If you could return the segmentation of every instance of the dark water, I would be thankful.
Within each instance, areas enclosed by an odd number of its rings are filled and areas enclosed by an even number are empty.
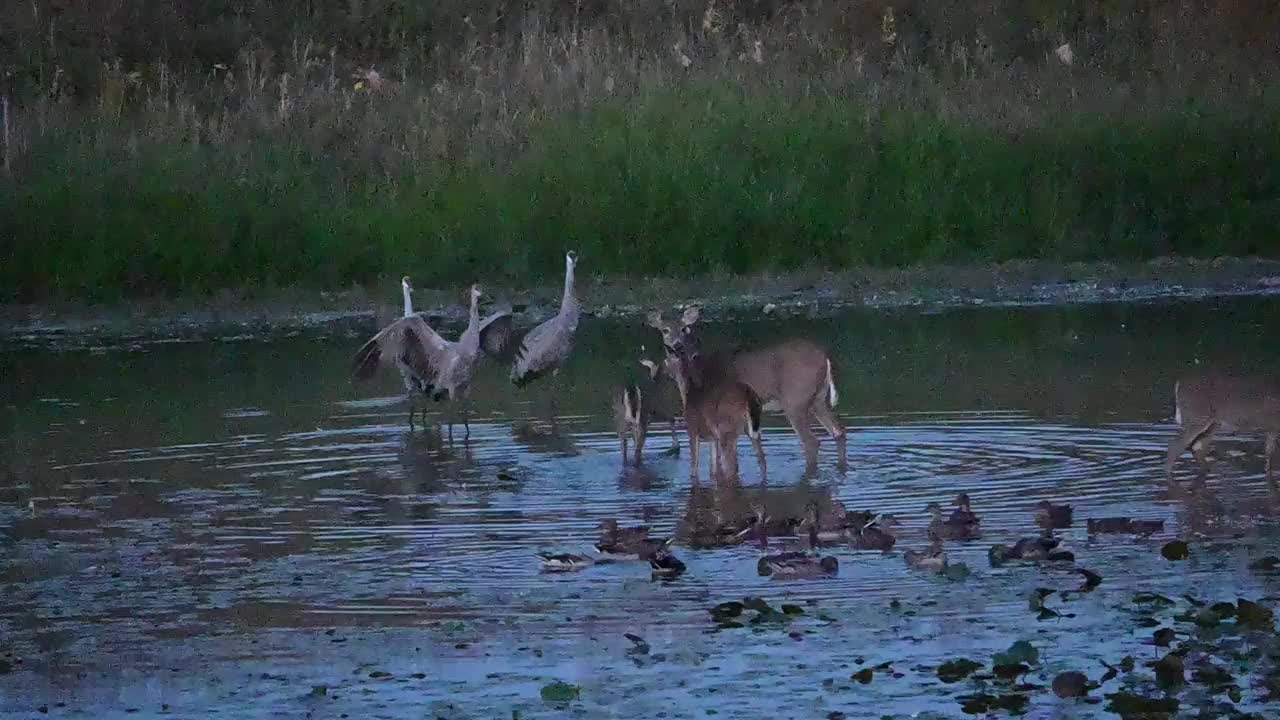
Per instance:
[[[819,476],[804,478],[801,446],[780,417],[769,418],[769,488],[762,490],[745,446],[742,486],[690,485],[687,448],[674,458],[661,428],[651,434],[646,471],[621,471],[607,388],[652,333],[640,326],[584,320],[576,358],[566,371],[557,438],[538,419],[548,386],[515,392],[491,366],[476,384],[470,442],[409,433],[397,376],[354,387],[345,376],[358,337],[227,338],[191,343],[117,344],[65,352],[24,342],[0,348],[0,407],[0,716],[63,716],[384,717],[738,717],[766,712],[774,717],[961,716],[956,696],[974,692],[972,683],[941,684],[932,668],[959,655],[985,661],[1017,639],[1032,640],[1041,657],[1026,681],[1044,686],[1062,670],[1081,670],[1094,679],[1126,654],[1144,662],[1158,657],[1131,601],[1137,590],[1215,600],[1276,598],[1280,576],[1249,569],[1250,561],[1279,552],[1275,497],[1263,484],[1260,442],[1247,436],[1220,441],[1207,487],[1172,494],[1162,480],[1161,457],[1172,427],[1172,379],[1199,361],[1275,372],[1280,366],[1275,299],[1211,303],[852,314],[828,321],[716,326],[708,333],[751,341],[787,331],[825,338],[840,361],[841,415],[850,429],[850,472],[836,474],[831,442],[823,442]],[[654,582],[641,564],[601,565],[570,575],[543,575],[533,554],[540,549],[588,552],[601,518],[647,524],[664,536],[713,511],[734,517],[763,491],[775,504],[831,495],[849,506],[893,513],[903,522],[899,546],[889,555],[835,549],[842,566],[837,578],[787,582],[757,576],[755,547],[677,551],[690,570],[675,583]],[[1034,504],[1043,498],[1074,503],[1077,526],[1062,535],[1080,563],[1105,577],[1100,589],[1051,604],[1069,616],[1038,622],[1025,597],[1034,587],[1073,590],[1081,581],[1070,569],[987,565],[986,547],[1031,533]],[[974,573],[962,582],[923,576],[906,568],[901,550],[923,547],[924,504],[967,490],[983,520],[984,540],[947,548]],[[715,630],[706,608],[745,595],[798,604],[808,611],[787,625]],[[1148,539],[1086,535],[1083,518],[1118,514],[1165,520],[1165,531]],[[1044,690],[1031,692],[1030,717],[1105,717],[1102,704],[1068,708]],[[567,706],[543,703],[538,690],[555,679],[581,686],[581,698]],[[1192,541],[1192,559],[1171,564],[1158,549],[1175,536]],[[853,671],[892,661],[868,686],[849,680]],[[1259,706],[1262,691],[1242,679],[1242,707]],[[1094,696],[1141,682],[1121,674]],[[649,653],[633,652],[624,632],[645,637]]]

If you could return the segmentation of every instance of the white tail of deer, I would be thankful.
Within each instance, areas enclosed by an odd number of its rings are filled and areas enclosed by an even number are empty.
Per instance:
[[[745,431],[755,450],[762,481],[767,477],[767,465],[761,438],[761,401],[748,385],[737,380],[725,363],[703,356],[696,347],[682,343],[675,335],[680,332],[675,324],[667,323],[656,310],[649,317],[649,324],[663,333],[666,356],[663,367],[676,383],[681,395],[691,453],[691,476],[697,479],[699,471],[700,440],[711,440],[711,474],[713,478],[732,479],[738,476],[737,441],[739,434]]]
[[[1169,443],[1165,463],[1166,476],[1172,481],[1174,464],[1189,447],[1202,473],[1208,470],[1208,452],[1215,432],[1222,430],[1265,434],[1265,474],[1268,482],[1273,482],[1273,459],[1280,441],[1280,382],[1265,378],[1232,375],[1208,370],[1185,377],[1175,383],[1175,418],[1181,430]]]
[[[751,388],[767,410],[779,410],[785,415],[802,444],[808,469],[813,470],[817,466],[818,441],[811,428],[815,419],[836,442],[839,468],[843,471],[847,466],[846,430],[835,415],[835,408],[839,400],[834,363],[828,351],[817,343],[804,338],[788,338],[764,346],[734,353],[728,368],[736,379]],[[692,352],[700,352],[701,342],[694,326],[700,318],[700,310],[694,306],[686,309],[678,322],[655,325],[662,333],[666,348],[692,348]]]

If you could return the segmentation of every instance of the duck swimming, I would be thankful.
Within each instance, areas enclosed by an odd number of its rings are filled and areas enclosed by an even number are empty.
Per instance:
[[[1048,500],[1042,500],[1037,504],[1036,521],[1040,527],[1048,529],[1065,529],[1071,526],[1073,519],[1073,511],[1072,506],[1067,504],[1055,505]]]
[[[926,507],[926,512],[930,513],[932,518],[927,531],[930,540],[966,540],[975,539],[981,536],[977,518],[971,511],[963,509],[968,505],[956,510],[949,519],[943,520],[941,506],[935,502],[931,502]]]

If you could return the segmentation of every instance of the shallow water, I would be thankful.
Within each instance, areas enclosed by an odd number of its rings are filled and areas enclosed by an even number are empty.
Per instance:
[[[651,430],[645,470],[622,470],[609,410],[608,386],[656,335],[640,326],[586,319],[574,361],[563,373],[557,436],[540,420],[551,385],[515,392],[493,366],[476,382],[470,440],[409,432],[397,376],[354,386],[345,377],[357,336],[244,337],[168,343],[123,343],[71,350],[17,343],[0,348],[0,406],[0,672],[0,714],[105,717],[116,715],[382,717],[696,717],[769,713],[776,717],[961,715],[956,697],[976,691],[974,683],[941,684],[932,668],[959,655],[986,662],[1017,639],[1032,640],[1042,657],[1026,680],[1044,686],[1060,670],[1079,669],[1095,679],[1125,655],[1154,660],[1149,629],[1134,626],[1137,590],[1223,601],[1280,595],[1280,576],[1248,569],[1251,560],[1280,552],[1276,497],[1265,487],[1257,438],[1225,438],[1205,488],[1172,494],[1162,479],[1162,454],[1172,429],[1172,379],[1199,360],[1270,372],[1280,369],[1280,350],[1273,338],[1280,301],[1253,299],[1198,303],[848,314],[822,321],[786,321],[789,330],[828,340],[840,362],[840,413],[850,429],[848,474],[836,473],[832,443],[823,442],[819,474],[805,478],[799,443],[779,415],[768,418],[768,487],[763,489],[744,445],[740,487],[690,483],[687,446],[673,458],[665,428]],[[690,570],[675,582],[655,582],[641,563],[604,564],[564,576],[540,573],[535,551],[589,551],[599,520],[611,517],[685,539],[689,524],[714,513],[738,518],[761,492],[771,507],[798,507],[810,495],[896,515],[903,522],[898,547],[889,554],[830,549],[842,562],[837,578],[785,582],[756,575],[757,548],[675,549]],[[1042,498],[1074,503],[1076,524],[1062,535],[1081,565],[1105,577],[1100,589],[1049,603],[1065,616],[1038,622],[1025,597],[1034,587],[1075,590],[1081,578],[1068,568],[988,567],[985,548],[1034,532],[1033,505]],[[906,568],[901,551],[924,546],[925,504],[960,492],[968,491],[984,523],[982,541],[948,544],[948,554],[974,571],[961,582],[922,576]],[[717,630],[706,609],[748,594],[807,610],[788,624]],[[1119,514],[1165,520],[1165,531],[1150,538],[1086,535],[1084,518]],[[1065,708],[1049,692],[1031,692],[1030,717],[1105,717],[1102,704]],[[708,327],[708,336],[750,341],[777,335],[783,321]],[[566,706],[542,702],[538,690],[555,679],[581,686],[580,698]],[[1175,536],[1193,541],[1192,559],[1171,564],[1158,549]],[[869,686],[850,681],[852,672],[885,662]],[[1242,680],[1245,708],[1259,704],[1260,693]],[[1139,682],[1123,675],[1093,695]],[[650,650],[637,652],[624,632],[644,637]]]

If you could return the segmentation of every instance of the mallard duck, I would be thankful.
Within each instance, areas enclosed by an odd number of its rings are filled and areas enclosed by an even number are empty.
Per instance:
[[[801,527],[807,527],[811,530],[816,529],[816,543],[821,544],[826,544],[842,542],[848,538],[849,528],[846,523],[848,513],[842,509],[839,513],[829,513],[824,517],[820,512],[816,502],[809,502],[806,506],[805,519],[800,523]]]
[[[980,537],[980,530],[975,516],[971,519],[953,517],[946,520],[942,519],[942,508],[938,503],[932,502],[927,505],[926,510],[932,517],[927,533],[930,540],[942,540],[946,539],[961,540],[975,539]]]
[[[972,511],[969,496],[965,493],[960,493],[956,499],[956,508],[949,517],[948,522],[954,524],[968,524],[976,527],[980,521],[979,517]]]
[[[659,579],[672,579],[684,573],[686,569],[686,565],[667,549],[663,547],[654,553],[649,559],[653,577]]]
[[[909,567],[931,573],[940,574],[946,571],[947,559],[940,539],[934,539],[927,551],[922,552],[914,550],[907,550],[904,554],[904,560]]]
[[[1061,541],[1049,531],[1040,536],[1021,538],[1011,547],[1001,544],[994,544],[988,552],[988,557],[992,566],[997,566],[1009,560],[1044,561],[1074,561],[1074,554],[1069,551],[1057,549]]]
[[[620,528],[615,520],[610,519],[600,522],[601,538],[595,545],[595,549],[603,556],[612,560],[648,560],[655,552],[671,543],[671,538],[648,538],[648,526]]]
[[[585,556],[568,553],[538,553],[544,571],[551,572],[564,572],[580,570],[592,564],[594,560]]]
[[[758,561],[757,566],[758,574],[764,576],[771,575],[776,577],[799,578],[812,578],[835,574],[838,570],[838,560],[832,556],[819,556],[817,551],[818,541],[816,524],[810,524],[808,532],[809,550],[799,550],[787,551],[772,555],[764,555]],[[767,549],[767,523],[760,523],[758,535],[762,551]]]
[[[896,536],[890,531],[899,525],[892,515],[882,514],[870,518],[860,525],[850,530],[850,542],[855,549],[888,551],[892,549],[896,543]]]
[[[1089,534],[1113,533],[1129,533],[1141,535],[1149,535],[1163,530],[1163,520],[1136,520],[1125,517],[1105,517],[1107,518],[1088,519],[1086,525]]]
[[[1055,505],[1047,500],[1042,500],[1037,504],[1036,521],[1039,526],[1049,529],[1064,529],[1071,526],[1073,518],[1073,509],[1069,504]]]

